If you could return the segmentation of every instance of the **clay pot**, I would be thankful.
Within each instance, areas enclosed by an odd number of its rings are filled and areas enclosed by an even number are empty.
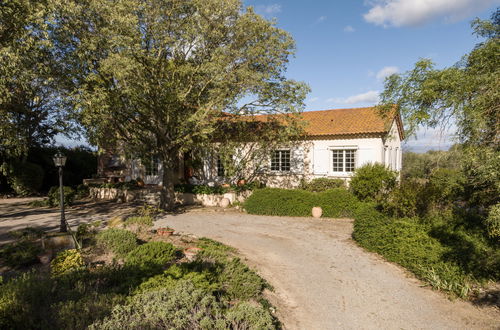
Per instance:
[[[220,202],[220,206],[223,208],[227,208],[230,204],[230,200],[227,198],[223,198]]]
[[[159,236],[169,236],[173,235],[174,231],[173,229],[169,228],[158,228],[157,231],[156,231]]]
[[[225,183],[221,185],[221,187],[226,188],[230,188],[230,184],[226,183]]]
[[[184,250],[184,254],[189,261],[193,260],[196,256],[202,249],[197,247],[189,247]]]
[[[242,179],[238,180],[237,184],[238,186],[242,186],[246,184],[246,180]]]
[[[312,216],[315,218],[320,218],[322,216],[322,212],[323,212],[321,207],[313,207],[312,210]]]

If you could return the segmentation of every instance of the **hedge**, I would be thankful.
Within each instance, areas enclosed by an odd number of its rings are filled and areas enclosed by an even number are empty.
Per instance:
[[[260,215],[289,216],[293,216],[304,217],[311,216],[311,211],[313,207],[318,206],[322,207],[324,217],[351,217],[359,202],[349,191],[341,188],[333,189],[318,193],[311,192],[297,189],[293,190],[274,188],[267,188],[255,191],[246,201],[244,206],[248,213]]]

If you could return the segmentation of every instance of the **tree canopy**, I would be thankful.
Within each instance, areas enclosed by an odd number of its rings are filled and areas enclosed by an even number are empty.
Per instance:
[[[92,143],[104,145],[112,141],[120,142],[129,154],[140,156],[155,153],[161,160],[165,171],[164,184],[172,185],[171,173],[180,153],[196,149],[213,138],[220,116],[226,113],[251,116],[260,113],[272,114],[300,112],[308,89],[306,85],[284,77],[287,61],[294,51],[294,42],[290,35],[255,13],[251,8],[244,9],[239,0],[126,0],[117,2],[105,0],[85,0],[66,3],[61,7],[59,21],[63,23],[56,39],[62,48],[74,88],[71,99]]]

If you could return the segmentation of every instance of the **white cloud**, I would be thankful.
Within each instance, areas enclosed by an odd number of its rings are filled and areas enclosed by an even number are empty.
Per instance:
[[[349,26],[345,26],[343,30],[345,32],[351,33],[356,31],[355,30],[352,26],[348,25]]]
[[[399,72],[399,68],[395,66],[386,66],[377,72],[376,77],[377,79],[382,80],[390,76]]]
[[[315,21],[318,23],[324,22],[327,18],[327,16],[321,16]]]
[[[378,103],[379,99],[379,93],[380,92],[371,90],[367,92],[355,95],[350,96],[346,98],[331,98],[326,100],[327,103],[351,104],[366,103]]]
[[[319,98],[317,97],[313,97],[309,99],[308,100],[309,103],[313,103],[319,101]]]
[[[442,17],[449,21],[457,21],[471,16],[481,11],[498,2],[498,0],[376,0],[368,2],[372,7],[368,12],[363,15],[367,22],[386,27],[391,26],[399,27],[402,26],[416,26],[421,25],[435,19]]]
[[[280,4],[270,4],[268,5],[259,5],[255,7],[255,12],[263,16],[264,16],[268,17],[281,12],[282,10],[282,8]]]

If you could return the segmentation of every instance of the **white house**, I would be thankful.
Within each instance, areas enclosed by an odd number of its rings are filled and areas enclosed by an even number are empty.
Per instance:
[[[272,187],[297,187],[302,179],[309,180],[320,177],[337,178],[348,180],[356,168],[368,163],[380,163],[395,171],[400,171],[402,166],[402,154],[401,143],[404,138],[403,126],[399,114],[391,116],[382,117],[375,107],[339,109],[303,112],[302,117],[306,123],[304,140],[291,146],[284,146],[272,152],[266,164],[261,164],[262,169],[256,178]],[[121,175],[130,179],[141,177],[149,184],[162,184],[162,168],[154,158],[147,166],[143,166],[137,161],[128,162],[126,170],[122,170]],[[222,164],[213,157],[205,160],[203,176],[198,178],[201,183],[224,183],[224,170]],[[187,180],[192,174],[186,163],[186,155],[179,161],[178,178]]]

